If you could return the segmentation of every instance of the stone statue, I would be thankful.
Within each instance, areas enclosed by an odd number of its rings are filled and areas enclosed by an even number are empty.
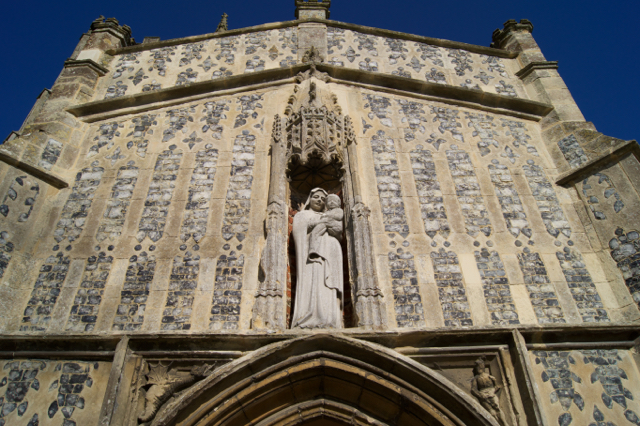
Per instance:
[[[328,195],[326,191],[320,188],[315,188],[311,192],[301,211],[294,216],[292,234],[295,242],[297,275],[296,292],[292,328],[343,328],[342,310],[343,306],[343,268],[341,242],[343,227],[343,212],[340,208],[340,198],[335,195]]]
[[[484,408],[495,418],[499,421],[502,426],[507,426],[504,416],[500,408],[499,399],[498,395],[503,388],[499,385],[498,386],[496,379],[485,371],[485,364],[483,358],[478,358],[475,363],[474,374],[471,385],[471,392],[479,401]]]

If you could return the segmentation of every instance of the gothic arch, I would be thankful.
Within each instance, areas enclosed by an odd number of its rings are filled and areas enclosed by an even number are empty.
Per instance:
[[[151,425],[210,426],[243,426],[247,425],[272,426],[316,424],[318,420],[324,420],[324,424],[391,425],[437,425],[458,426],[467,425],[498,426],[495,420],[472,398],[446,379],[428,368],[394,351],[379,345],[343,336],[327,335],[313,335],[271,344],[222,367],[212,375],[190,388],[160,410]]]

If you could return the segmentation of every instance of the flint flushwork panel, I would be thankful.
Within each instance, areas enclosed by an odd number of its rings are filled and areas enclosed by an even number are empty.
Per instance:
[[[481,232],[488,238],[492,232],[492,228],[480,189],[479,183],[474,170],[469,154],[463,150],[458,149],[456,145],[451,145],[452,150],[447,150],[446,153],[450,171],[455,185],[456,193],[465,221],[466,230],[470,236],[475,237]]]
[[[69,243],[64,249],[68,251],[72,249],[72,243],[78,239],[82,232],[97,189],[100,184],[104,170],[96,161],[77,174],[74,186],[62,210],[59,221],[53,235],[57,243],[52,250],[58,254],[48,256],[41,268],[23,316],[21,331],[45,331],[50,324],[51,316],[69,270],[70,258],[60,251],[60,244],[66,239]]]
[[[256,138],[248,130],[244,130],[240,135],[236,136],[233,147],[233,158],[231,167],[229,187],[227,192],[223,217],[222,237],[226,242],[222,248],[226,253],[219,256],[216,267],[216,276],[214,285],[213,304],[211,309],[210,328],[215,329],[233,330],[239,327],[245,257],[242,243],[246,236],[249,226],[249,217],[251,206],[251,198],[253,179],[253,171],[255,164],[255,150]]]
[[[169,290],[163,314],[161,328],[163,330],[189,330],[191,327],[191,317],[194,299],[198,281],[200,258],[199,254],[194,256],[187,250],[184,257],[178,256],[174,258],[169,284]]]
[[[520,324],[519,319],[510,289],[510,284],[502,261],[498,252],[494,250],[490,252],[487,248],[482,249],[474,252],[476,262],[482,281],[482,287],[492,324],[497,325],[503,325]]]
[[[544,415],[550,425],[567,426],[571,424],[579,425],[602,426],[637,424],[640,422],[640,406],[634,397],[632,386],[638,379],[638,373],[629,351],[614,349],[585,349],[583,350],[566,350],[550,351],[534,350],[530,354],[535,373],[534,377],[541,393]]]
[[[381,206],[385,232],[394,239],[389,243],[392,249],[396,247],[396,233],[402,240],[402,247],[388,252],[388,259],[392,282],[396,316],[397,327],[417,327],[424,326],[424,313],[413,256],[408,249],[410,243],[406,239],[409,234],[409,227],[406,217],[396,153],[395,142],[392,138],[387,137],[383,131],[380,131],[370,139],[374,162],[378,193]]]
[[[159,154],[155,165],[153,177],[151,182],[149,188],[141,218],[139,224],[136,238],[140,243],[148,236],[152,242],[156,242],[162,238],[173,193],[175,186],[175,182],[182,157],[182,150],[176,150],[176,145],[171,145],[168,150],[163,151]]]
[[[66,331],[89,332],[94,330],[101,303],[104,295],[104,291],[110,272],[114,257],[105,255],[105,252],[101,252],[96,256],[91,256],[87,259],[83,276],[78,290],[75,296],[66,327]]]
[[[640,234],[637,230],[633,230],[626,233],[622,228],[617,228],[615,232],[615,237],[609,241],[609,246],[611,255],[622,274],[626,285],[634,301],[640,309]]]
[[[149,295],[155,272],[156,263],[155,256],[149,255],[144,251],[136,255],[131,256],[120,296],[120,304],[118,305],[115,317],[113,321],[112,329],[116,331],[136,331],[140,330],[144,321],[147,300]]]
[[[438,293],[441,306],[443,313],[445,326],[449,327],[472,326],[473,320],[468,302],[464,280],[457,255],[452,251],[447,252],[443,247],[439,251],[430,252],[434,270],[434,276],[438,289]]]
[[[426,234],[433,239],[438,232],[444,239],[448,238],[450,231],[446,213],[443,202],[443,196],[438,178],[436,174],[435,165],[431,151],[424,149],[422,145],[416,145],[416,149],[412,150],[410,154],[412,169],[415,181],[421,209],[421,212]]]
[[[531,252],[527,246],[518,256],[519,265],[523,275],[525,284],[536,316],[540,324],[553,323],[565,323],[564,313],[559,303],[555,288],[549,279],[545,265],[539,253]]]
[[[11,360],[1,362],[0,399],[0,425],[22,425],[33,426],[54,424],[68,426],[95,424],[98,419],[99,410],[94,409],[101,405],[106,388],[99,385],[109,378],[110,363],[100,362],[39,360]]]
[[[586,267],[584,260],[580,252],[569,247],[565,247],[563,251],[555,252],[575,303],[584,322],[609,322],[610,320],[602,302],[599,294]]]
[[[196,163],[192,174],[188,192],[188,198],[180,233],[180,238],[184,244],[192,238],[197,245],[205,235],[209,211],[211,194],[213,190],[218,158],[218,150],[214,148],[212,144],[207,144],[204,150],[196,152]]]

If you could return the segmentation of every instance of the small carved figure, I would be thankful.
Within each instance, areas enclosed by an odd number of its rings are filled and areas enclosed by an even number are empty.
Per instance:
[[[311,46],[304,54],[302,60],[303,63],[320,63],[324,62],[324,58],[321,55],[319,51],[315,46]]]
[[[485,371],[485,363],[483,358],[479,358],[475,361],[474,376],[471,385],[471,392],[479,401],[482,406],[495,418],[499,421],[502,426],[507,426],[504,416],[500,408],[499,399],[498,395],[502,389],[502,386],[497,384],[496,379]]]
[[[344,211],[340,208],[341,202],[340,198],[335,194],[329,194],[325,200],[327,211],[321,214],[320,222],[314,227],[310,234],[309,245],[309,262],[321,263],[321,255],[319,251],[321,237],[327,233],[340,241],[343,225],[342,221],[344,216]]]
[[[138,418],[140,423],[146,423],[153,419],[163,404],[178,391],[207,376],[212,372],[214,366],[204,365],[195,366],[189,371],[181,371],[176,368],[169,370],[170,364],[165,366],[160,362],[154,365],[148,363],[149,371],[146,375],[146,383],[144,387],[148,387],[146,390],[143,413]]]

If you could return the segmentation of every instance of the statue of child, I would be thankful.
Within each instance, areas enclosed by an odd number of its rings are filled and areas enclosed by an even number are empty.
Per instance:
[[[320,242],[320,237],[327,232],[331,235],[341,241],[342,223],[344,212],[340,207],[341,205],[341,199],[335,194],[329,194],[326,199],[325,204],[326,202],[327,211],[322,213],[320,222],[313,228],[310,234],[309,247],[309,261],[314,262],[320,262],[319,248],[318,245]]]

